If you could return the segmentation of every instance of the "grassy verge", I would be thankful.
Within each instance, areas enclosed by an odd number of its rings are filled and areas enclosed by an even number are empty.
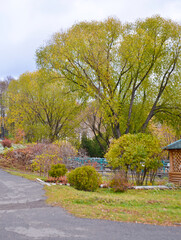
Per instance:
[[[56,185],[49,187],[47,186],[45,187],[47,198],[48,196],[47,203],[56,206],[60,206],[64,208],[69,212],[77,217],[88,218],[103,219],[116,221],[133,222],[161,225],[176,225],[181,224],[181,189],[173,190],[130,190],[124,193],[115,193],[110,189],[99,189],[95,192],[89,192],[79,191],[71,187],[65,186]],[[29,174],[16,171],[12,170],[8,170],[9,173],[27,178],[27,179],[34,180],[39,176],[35,174]],[[40,179],[44,180],[43,178]]]
[[[163,225],[172,225],[181,224],[181,190],[130,190],[125,193],[115,193],[110,189],[99,189],[96,193],[80,191],[76,190],[71,187],[56,185],[58,186],[45,187],[48,198],[47,202],[52,205],[64,207],[67,211],[73,214],[78,217],[89,218],[104,219],[116,221],[136,222],[143,223]]]
[[[35,181],[37,177],[38,178],[41,178],[39,179],[45,180],[45,177],[41,177],[37,174],[27,173],[21,172],[17,170],[13,170],[7,169],[9,170],[5,169],[5,171],[13,175],[20,176],[28,179],[31,180]]]

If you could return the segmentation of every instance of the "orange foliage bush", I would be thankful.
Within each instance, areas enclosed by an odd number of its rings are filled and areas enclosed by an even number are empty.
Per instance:
[[[125,172],[124,171],[120,171],[116,173],[115,174],[112,179],[111,182],[110,186],[114,189],[115,192],[124,192],[128,190],[128,188],[132,187],[131,186],[128,181],[125,175]]]
[[[53,177],[48,177],[48,180],[47,178],[46,182],[55,183],[62,183],[63,185],[67,185],[68,181],[66,176],[62,176],[57,178]]]
[[[22,143],[24,139],[25,135],[25,134],[24,130],[20,129],[17,129],[15,136],[15,138],[14,142],[17,143]]]
[[[0,154],[0,159],[2,159],[2,161],[0,161],[0,166],[3,167],[14,167],[21,170],[32,170],[32,166],[31,165],[36,157],[43,155],[55,157],[53,158],[58,159],[62,159],[63,163],[64,161],[65,163],[70,156],[75,154],[72,152],[68,153],[68,149],[67,145],[66,148],[58,145],[56,144],[49,144],[40,143],[36,144],[32,144],[23,149],[16,149],[12,151],[9,151],[4,154]]]
[[[11,140],[10,140],[6,138],[4,140],[3,139],[1,143],[4,148],[6,147],[9,148],[12,146]]]

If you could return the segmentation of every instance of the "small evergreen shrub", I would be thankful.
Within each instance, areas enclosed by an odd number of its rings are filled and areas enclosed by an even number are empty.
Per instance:
[[[5,138],[4,141],[3,139],[1,143],[4,148],[7,147],[7,148],[11,148],[12,146],[11,140]]]
[[[119,171],[121,172],[117,172],[113,177],[111,181],[110,186],[113,188],[114,192],[123,192],[127,191],[130,186],[130,184],[129,184],[124,172],[125,171]]]
[[[66,164],[56,164],[51,166],[51,170],[47,173],[49,173],[49,176],[56,178],[60,177],[65,175],[67,171],[67,169],[65,165]]]
[[[95,191],[99,186],[101,182],[101,175],[96,171],[94,167],[90,166],[81,166],[83,167],[79,167],[72,171],[68,174],[68,181],[70,184],[70,185],[79,190],[90,191]]]
[[[88,155],[88,156],[93,157],[98,157],[103,158],[106,150],[107,150],[107,145],[104,140],[103,142],[102,140],[98,135],[95,139],[95,137],[92,139],[87,138],[85,131],[82,136],[80,147],[80,149],[84,149]],[[101,144],[105,149],[105,151],[103,151],[102,147],[101,149],[99,142],[100,142]],[[97,137],[99,140],[99,141],[98,143]]]

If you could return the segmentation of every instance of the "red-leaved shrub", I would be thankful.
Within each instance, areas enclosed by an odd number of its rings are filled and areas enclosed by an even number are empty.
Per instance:
[[[30,171],[34,170],[32,167],[32,163],[37,159],[43,160],[43,163],[41,167],[43,170],[44,175],[48,175],[48,169],[49,171],[52,164],[60,163],[66,163],[68,166],[68,161],[71,156],[75,156],[76,152],[70,143],[65,142],[61,142],[57,144],[49,144],[41,143],[28,145],[26,148],[20,149],[15,149],[11,151],[9,151],[3,154],[0,154],[0,160],[2,159],[2,161],[0,161],[0,165],[2,167],[13,167],[22,170],[30,170]],[[6,143],[10,143],[10,140],[6,139],[2,141],[2,145],[7,147]],[[45,170],[45,166],[47,170],[46,172]],[[39,172],[38,168],[36,172]]]
[[[99,167],[97,162],[96,161],[92,162],[89,160],[88,160],[87,164],[83,164],[86,165],[91,166],[95,168],[97,171],[100,170],[100,167]]]
[[[60,183],[64,185],[67,185],[68,181],[66,176],[62,176],[57,178],[53,177],[47,177],[49,178],[45,181],[47,182],[54,183]]]
[[[116,173],[115,174],[112,179],[111,182],[110,186],[112,187],[115,192],[123,192],[127,191],[130,186],[130,185],[125,175],[125,172],[124,171],[120,171]]]
[[[24,130],[20,129],[17,129],[15,134],[15,138],[14,142],[17,144],[18,143],[23,143],[24,137],[25,137],[25,133]]]
[[[6,138],[4,140],[3,139],[1,143],[4,148],[6,147],[9,148],[12,146],[11,140],[10,140]]]

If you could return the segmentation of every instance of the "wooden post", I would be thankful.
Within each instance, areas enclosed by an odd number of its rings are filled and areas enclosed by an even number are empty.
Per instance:
[[[173,172],[173,151],[171,150],[169,151],[170,165],[170,172]]]

